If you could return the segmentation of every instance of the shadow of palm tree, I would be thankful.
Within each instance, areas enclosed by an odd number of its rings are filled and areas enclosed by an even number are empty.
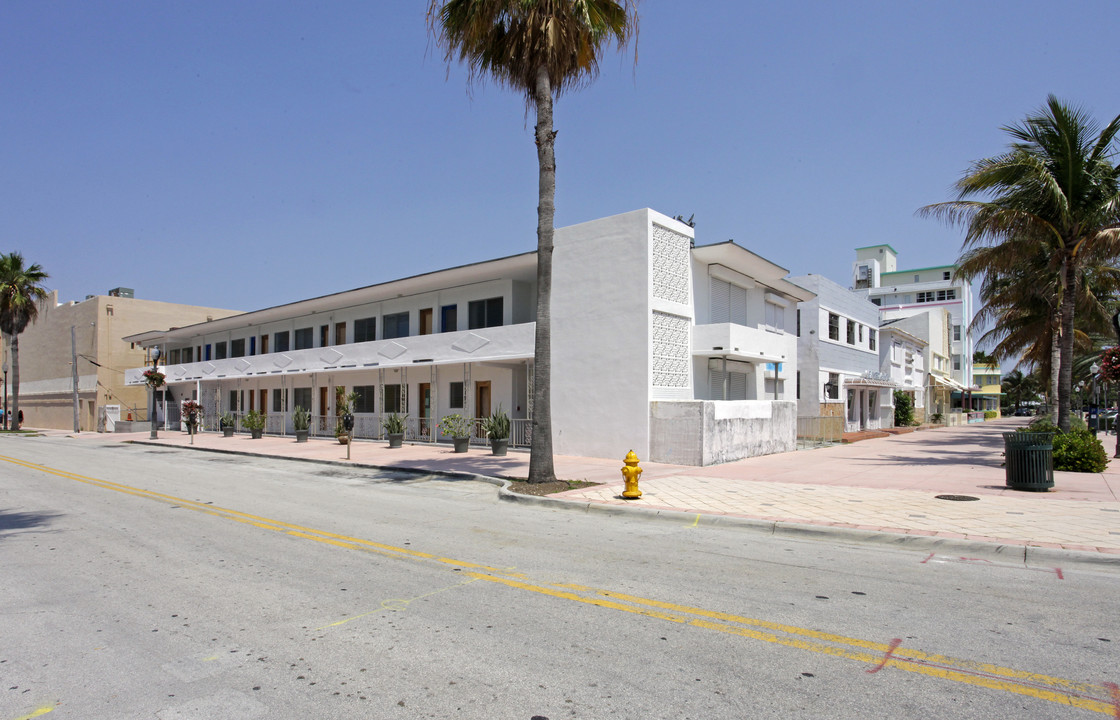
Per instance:
[[[59,514],[51,513],[22,512],[0,509],[0,538],[11,532],[31,529],[46,526],[54,519],[61,516]]]

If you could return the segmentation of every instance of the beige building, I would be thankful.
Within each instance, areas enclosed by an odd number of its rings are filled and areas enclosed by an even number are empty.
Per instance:
[[[91,296],[82,301],[58,303],[58,292],[54,290],[40,306],[38,317],[19,337],[20,383],[20,406],[26,427],[73,430],[75,423],[74,368],[73,359],[77,360],[77,411],[79,430],[97,430],[104,427],[103,410],[106,406],[119,406],[119,419],[147,420],[146,387],[126,386],[124,370],[146,364],[146,355],[142,348],[120,338],[157,327],[184,326],[230,316],[239,311],[175,304],[134,298],[130,289],[118,288],[105,295]],[[9,342],[5,336],[0,352],[7,374],[8,408],[12,405],[13,381]]]

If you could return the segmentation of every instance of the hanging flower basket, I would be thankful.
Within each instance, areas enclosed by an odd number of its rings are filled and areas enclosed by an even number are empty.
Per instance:
[[[157,389],[161,387],[165,384],[165,374],[162,373],[155,369],[150,368],[143,371],[143,376],[147,385],[153,389]]]
[[[1103,349],[1099,358],[1100,369],[1099,374],[1100,379],[1106,382],[1120,382],[1120,346]]]

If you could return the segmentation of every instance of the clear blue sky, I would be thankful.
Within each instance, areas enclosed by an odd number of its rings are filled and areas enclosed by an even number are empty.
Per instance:
[[[48,284],[66,301],[124,286],[149,299],[248,310],[535,249],[537,173],[531,123],[522,97],[486,84],[467,94],[464,73],[428,45],[423,1],[229,2],[129,2],[10,0],[0,4],[0,252],[17,250],[52,274]],[[1100,122],[1120,113],[1113,28],[1120,8],[1115,1],[780,2],[643,2],[637,55],[608,56],[596,84],[557,103],[557,227],[649,206],[670,215],[695,215],[698,244],[734,240],[797,274],[818,273],[848,285],[855,247],[890,242],[906,268],[950,263],[960,250],[960,232],[914,216],[917,207],[950,198],[950,187],[972,160],[1003,152],[1008,138],[999,129],[1040,107],[1049,92],[1089,109]]]

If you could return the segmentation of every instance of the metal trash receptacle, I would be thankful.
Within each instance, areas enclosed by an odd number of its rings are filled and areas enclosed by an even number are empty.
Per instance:
[[[1006,486],[1013,489],[1031,491],[1046,491],[1054,486],[1053,463],[1053,432],[1003,432],[1005,443],[1005,468]]]

